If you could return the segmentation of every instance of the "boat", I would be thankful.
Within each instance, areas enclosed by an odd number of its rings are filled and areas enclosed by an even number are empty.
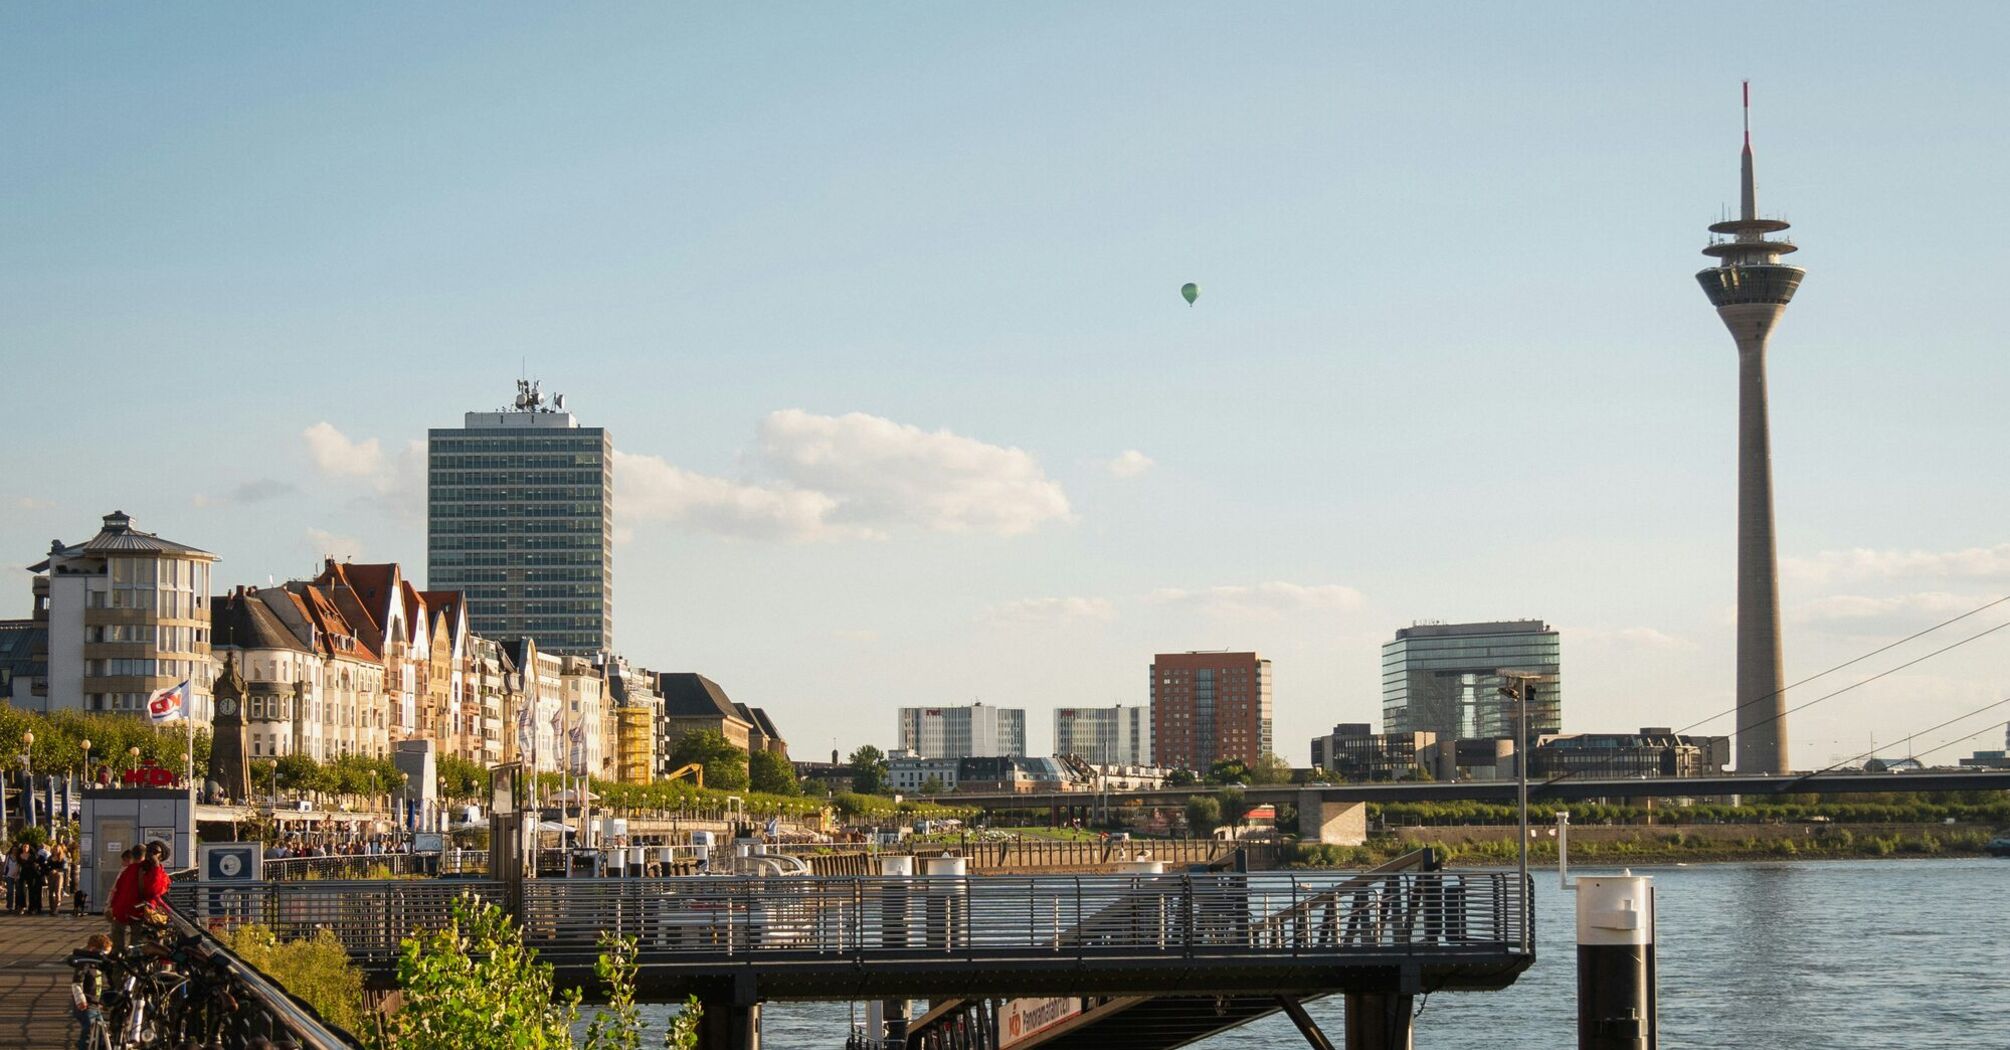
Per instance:
[[[2005,831],[1998,834],[1984,845],[1984,851],[1990,855],[2000,857],[2010,857],[2010,831]]]

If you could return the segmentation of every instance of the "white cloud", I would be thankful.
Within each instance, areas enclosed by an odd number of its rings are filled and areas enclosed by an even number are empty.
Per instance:
[[[654,456],[615,452],[617,516],[639,521],[665,521],[691,525],[707,531],[736,538],[782,540],[795,542],[877,536],[871,530],[835,524],[830,519],[839,503],[827,494],[784,487],[742,483],[687,471]]]
[[[301,432],[307,444],[309,454],[316,468],[326,474],[351,477],[367,477],[378,474],[383,469],[383,457],[379,440],[372,438],[362,441],[353,441],[329,422],[321,421]]]
[[[1831,595],[1800,604],[1792,610],[1789,617],[1793,622],[1857,632],[1886,633],[1903,633],[1925,628],[1982,605],[1989,599],[1941,592],[1923,592],[1888,596]]]
[[[769,414],[759,426],[759,456],[762,464],[795,487],[824,493],[837,502],[834,521],[875,528],[903,525],[944,532],[981,532],[1007,536],[1025,533],[1046,522],[1070,517],[1069,503],[1060,486],[1045,475],[1035,457],[1018,448],[990,444],[942,430],[930,431],[859,412],[831,418],[789,408]]]
[[[1562,629],[1562,635],[1567,641],[1655,650],[1692,650],[1698,648],[1697,644],[1689,639],[1646,626],[1618,628],[1597,628],[1573,627]]]
[[[1112,476],[1122,479],[1134,478],[1152,469],[1156,462],[1139,450],[1131,449],[1123,452],[1106,463],[1106,468]]]
[[[424,514],[427,465],[426,445],[422,440],[412,439],[394,456],[387,457],[378,439],[353,440],[329,422],[322,421],[301,432],[311,460],[319,472],[332,477],[354,479],[367,483],[373,494],[372,498],[356,501],[359,506],[375,510],[390,509],[400,518],[409,521],[420,519]]]
[[[1363,594],[1354,588],[1335,584],[1307,585],[1281,581],[1273,581],[1254,585],[1227,585],[1201,589],[1164,588],[1153,592],[1147,599],[1155,604],[1191,606],[1221,616],[1277,617],[1288,613],[1348,611],[1360,608],[1364,602]]]
[[[362,554],[362,544],[355,538],[337,535],[319,528],[309,528],[305,534],[305,540],[311,555],[317,559],[331,558],[337,561],[345,561],[360,558]]]
[[[1059,485],[1046,476],[1033,456],[1016,448],[993,445],[940,430],[931,432],[860,412],[831,418],[792,409],[770,413],[759,425],[757,447],[749,458],[752,478],[738,481],[679,468],[659,457],[617,452],[617,513],[627,520],[676,522],[731,537],[799,542],[846,539],[885,539],[897,528],[1016,535],[1069,515],[1069,504]]]
[[[995,622],[1025,624],[1049,624],[1091,622],[1106,622],[1115,618],[1116,612],[1114,604],[1106,598],[1072,597],[1046,597],[1016,600],[996,606],[987,611],[986,618]]]
[[[1918,550],[1877,550],[1865,548],[1821,552],[1809,558],[1786,558],[1781,562],[1784,573],[1797,580],[1815,582],[1910,578],[2010,578],[2010,542],[1990,547],[1978,547],[1942,552]]]

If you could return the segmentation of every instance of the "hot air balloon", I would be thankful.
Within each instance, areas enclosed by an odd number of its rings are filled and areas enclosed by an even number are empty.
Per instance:
[[[1200,289],[1197,283],[1190,282],[1183,285],[1180,292],[1190,307],[1194,304],[1198,297]]]

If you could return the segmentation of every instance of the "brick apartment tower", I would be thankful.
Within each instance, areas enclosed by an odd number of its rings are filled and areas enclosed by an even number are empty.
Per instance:
[[[1736,772],[1743,774],[1781,773],[1789,769],[1782,664],[1779,592],[1772,483],[1765,353],[1774,327],[1801,282],[1805,270],[1780,263],[1780,256],[1796,251],[1795,244],[1767,236],[1788,229],[1788,222],[1758,216],[1747,88],[1745,92],[1745,138],[1741,161],[1740,217],[1711,225],[1713,240],[1703,251],[1720,262],[1696,276],[1735,341],[1739,357],[1739,477],[1737,515],[1736,726]]]
[[[1271,662],[1252,652],[1193,652],[1156,655],[1150,669],[1150,701],[1154,761],[1161,766],[1206,771],[1214,761],[1231,758],[1252,765],[1260,756],[1273,751]]]

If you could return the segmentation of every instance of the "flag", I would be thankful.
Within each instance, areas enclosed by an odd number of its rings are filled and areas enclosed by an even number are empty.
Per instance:
[[[147,704],[147,713],[150,721],[156,724],[188,718],[187,705],[191,684],[189,680],[184,680],[177,685],[160,690],[151,695]]]
[[[570,744],[568,760],[569,771],[576,775],[583,775],[587,773],[585,756],[584,739],[585,734],[582,726],[573,726],[568,733]]]

